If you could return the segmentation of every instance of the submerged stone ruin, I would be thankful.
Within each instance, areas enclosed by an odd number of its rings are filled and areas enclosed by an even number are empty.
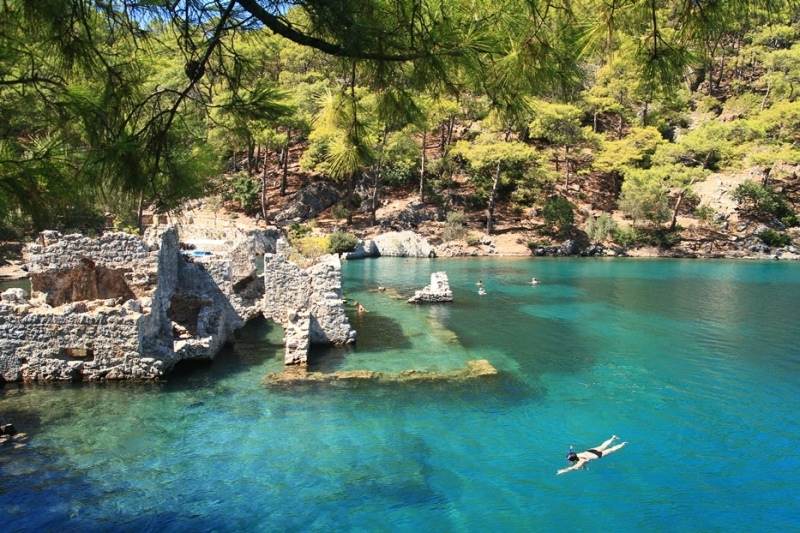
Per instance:
[[[308,371],[308,351],[312,344],[345,344],[355,342],[356,333],[346,316],[341,283],[341,263],[338,255],[325,255],[308,264],[298,264],[288,243],[273,229],[242,230],[230,225],[205,227],[190,223],[150,227],[143,237],[113,231],[96,238],[45,231],[25,251],[31,282],[31,295],[27,297],[22,289],[10,289],[0,294],[0,381],[89,381],[163,378],[179,361],[213,358],[247,320],[263,315],[284,327],[285,371],[264,378],[267,385],[288,385],[300,383],[380,383],[458,381],[494,375],[498,372],[487,360],[468,361],[465,368],[442,372],[419,370],[390,373],[361,370],[324,373]],[[453,301],[446,273],[436,272],[431,275],[431,283],[408,301],[421,302]],[[263,255],[263,274],[258,270]]]
[[[290,262],[284,254],[276,254],[276,230],[241,231],[231,227],[205,232],[193,225],[185,234],[175,226],[150,227],[143,238],[113,231],[96,238],[45,231],[26,251],[31,277],[31,297],[19,289],[9,289],[0,297],[0,381],[91,381],[121,379],[159,379],[184,359],[212,358],[247,320],[263,314],[287,328],[287,363],[305,364],[309,343],[345,343],[354,341],[355,332],[348,323],[341,294],[340,265],[336,257],[325,258],[305,270]],[[307,318],[305,327],[291,328],[289,314]],[[258,275],[257,257],[265,256],[265,276]]]
[[[430,284],[421,289],[416,291],[412,297],[408,299],[408,303],[441,303],[453,301],[453,295],[449,285],[449,281],[446,272],[435,272],[431,274]]]
[[[265,293],[263,303],[263,315],[282,325],[286,332],[286,345],[285,364],[307,364],[307,352],[310,344],[347,344],[355,341],[356,333],[345,314],[341,283],[341,263],[338,255],[324,255],[310,266],[304,268],[289,260],[290,249],[285,239],[278,239],[275,254],[266,254],[264,261],[264,279]]]
[[[465,368],[446,371],[416,370],[407,370],[394,373],[365,370],[354,370],[325,373],[319,372],[309,372],[306,368],[300,367],[295,369],[267,375],[264,380],[264,384],[268,386],[280,386],[304,384],[335,384],[342,385],[364,383],[378,383],[382,384],[405,383],[458,382],[498,375],[498,371],[490,362],[484,359],[467,361]]]

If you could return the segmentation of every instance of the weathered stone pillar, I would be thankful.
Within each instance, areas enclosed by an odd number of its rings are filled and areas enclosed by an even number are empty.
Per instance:
[[[453,295],[451,290],[446,272],[435,272],[431,274],[431,280],[430,284],[419,290],[407,301],[410,303],[428,303],[453,302]]]
[[[287,365],[306,365],[307,363],[310,340],[310,314],[306,309],[291,311],[287,314],[286,324],[284,329],[285,345],[285,356],[284,363]]]

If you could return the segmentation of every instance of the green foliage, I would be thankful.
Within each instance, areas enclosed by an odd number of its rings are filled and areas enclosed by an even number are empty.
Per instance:
[[[334,205],[331,209],[331,213],[334,218],[341,220],[347,218],[350,213],[350,210],[340,203]]]
[[[601,172],[617,171],[623,174],[629,168],[649,168],[651,159],[658,147],[665,142],[660,132],[651,126],[644,128],[632,128],[628,135],[618,140],[605,141],[601,143],[601,148],[594,162],[594,167]]]
[[[295,222],[290,225],[288,229],[287,233],[290,243],[294,244],[298,240],[308,235],[312,232],[312,229],[309,225],[297,223]]]
[[[248,214],[253,214],[258,211],[260,192],[260,186],[258,182],[245,174],[238,174],[231,179],[229,188],[225,191],[224,195],[237,203],[242,210]]]
[[[705,205],[699,205],[694,211],[695,216],[700,220],[705,223],[709,223],[713,222],[716,211],[711,206]]]
[[[773,247],[784,247],[790,245],[792,241],[790,237],[785,233],[781,233],[769,228],[768,228],[761,231],[757,236],[767,245]]]
[[[468,235],[466,238],[466,242],[468,246],[479,246],[481,243],[481,239],[479,236],[475,235]]]
[[[783,195],[775,191],[770,187],[761,184],[751,180],[747,180],[739,185],[734,191],[733,197],[745,211],[760,217],[773,217],[777,219],[787,226],[794,226],[798,224],[797,216],[792,210]]]
[[[450,211],[447,215],[442,237],[443,241],[450,241],[463,239],[468,231],[465,226],[466,218],[463,212]]]
[[[663,248],[669,248],[675,245],[680,239],[677,232],[672,232],[659,228],[649,229],[632,226],[630,227],[618,227],[612,231],[612,238],[615,243],[626,248],[632,248],[642,246],[655,246]]]
[[[330,252],[331,248],[329,236],[323,236],[307,235],[292,240],[292,246],[305,258],[309,260],[315,260],[322,256]]]
[[[555,196],[548,199],[542,209],[542,215],[547,225],[551,227],[555,227],[559,232],[564,233],[570,229],[574,223],[574,205],[565,198],[561,196]]]
[[[339,231],[331,233],[328,237],[328,250],[330,253],[339,254],[352,251],[358,243],[358,239],[354,234],[345,232],[337,232]]]
[[[596,217],[593,217],[588,220],[586,228],[586,233],[593,242],[599,242],[604,241],[616,230],[616,224],[609,214],[605,213],[602,213]]]

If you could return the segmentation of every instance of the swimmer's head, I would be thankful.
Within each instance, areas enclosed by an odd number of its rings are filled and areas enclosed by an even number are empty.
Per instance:
[[[572,462],[576,462],[580,459],[579,458],[576,452],[572,451],[571,451],[567,454],[566,458],[567,456],[568,461]]]

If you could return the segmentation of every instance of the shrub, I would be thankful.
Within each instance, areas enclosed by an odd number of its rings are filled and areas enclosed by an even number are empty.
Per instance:
[[[448,213],[443,231],[442,238],[445,241],[459,240],[464,238],[466,231],[465,224],[466,218],[463,212],[452,212]]]
[[[655,246],[663,248],[670,248],[679,242],[680,238],[677,231],[672,232],[662,228],[648,229],[633,227],[617,228],[612,232],[613,241],[624,247],[647,246]]]
[[[344,205],[340,204],[335,204],[331,209],[331,213],[333,217],[340,220],[347,218],[350,212]]]
[[[346,232],[334,232],[329,235],[328,240],[328,251],[331,253],[340,254],[352,251],[356,246],[358,242],[357,238],[354,234]]]
[[[245,174],[240,174],[235,177],[231,183],[231,187],[228,193],[229,198],[235,201],[246,214],[253,214],[258,211],[260,186],[258,182]]]
[[[618,227],[613,230],[612,235],[613,241],[623,247],[630,247],[638,245],[641,241],[642,237],[642,231],[634,227]]]
[[[783,195],[775,191],[770,187],[761,184],[751,180],[747,180],[741,184],[734,190],[733,197],[744,209],[752,212],[757,216],[771,216],[780,220],[784,225],[791,226],[797,225],[798,220]]]
[[[791,244],[791,239],[788,235],[776,231],[772,229],[765,229],[758,234],[758,237],[767,245],[773,247],[783,247]]]
[[[616,224],[609,214],[603,213],[598,216],[589,219],[586,230],[587,234],[592,241],[596,242],[606,240],[609,236],[616,228]]]
[[[293,243],[298,240],[308,235],[313,230],[307,225],[294,222],[290,225],[288,231],[288,235],[289,241]]]
[[[328,236],[315,236],[309,235],[294,240],[292,243],[298,252],[305,258],[314,260],[325,254],[329,253],[330,245],[330,240]]]
[[[556,227],[559,232],[563,233],[570,229],[574,223],[574,206],[565,198],[558,195],[547,200],[542,211],[542,214],[547,224],[552,227]]]
[[[468,235],[466,238],[466,243],[470,246],[477,246],[481,244],[481,240],[479,236],[473,235]]]
[[[696,208],[694,212],[695,216],[700,220],[706,223],[712,223],[716,212],[713,208],[707,205],[701,205]]]

